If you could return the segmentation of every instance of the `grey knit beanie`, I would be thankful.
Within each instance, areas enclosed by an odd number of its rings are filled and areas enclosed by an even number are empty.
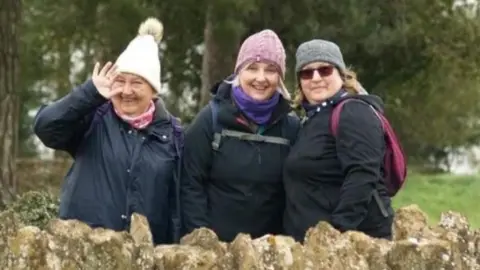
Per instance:
[[[303,43],[299,46],[296,52],[296,64],[295,71],[298,72],[305,66],[313,62],[326,62],[331,64],[337,67],[342,74],[346,68],[343,58],[342,54],[338,45],[330,41],[319,39],[315,39]]]

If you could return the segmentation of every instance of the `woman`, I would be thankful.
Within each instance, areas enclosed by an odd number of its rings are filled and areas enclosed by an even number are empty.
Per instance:
[[[233,75],[213,87],[214,98],[196,117],[186,132],[181,187],[181,199],[184,223],[187,233],[198,227],[207,227],[213,230],[222,241],[232,241],[238,233],[248,233],[254,238],[269,233],[277,234],[282,232],[282,218],[284,207],[284,190],[282,182],[282,169],[284,160],[289,151],[290,143],[295,139],[299,124],[299,118],[288,115],[291,110],[289,103],[290,96],[283,84],[285,69],[285,52],[279,37],[272,30],[263,30],[247,38],[241,46]]]
[[[384,106],[379,97],[368,95],[358,95],[358,92],[365,92],[357,82],[353,73],[346,69],[340,49],[336,44],[323,40],[311,40],[300,45],[296,53],[296,70],[300,88],[295,103],[303,106],[308,117],[298,135],[297,140],[285,162],[284,181],[287,198],[284,225],[287,234],[302,242],[306,231],[321,221],[327,221],[340,231],[354,230],[361,231],[373,237],[390,238],[393,215],[390,198],[382,180],[383,158],[385,151],[385,142],[381,123],[371,106],[379,110]],[[333,137],[330,128],[330,119],[332,111],[336,104],[346,98],[354,98],[359,100],[345,103],[340,114],[337,136]]]
[[[150,224],[155,244],[172,243],[178,215],[176,208],[176,169],[179,163],[178,147],[181,141],[176,139],[182,132],[173,125],[175,120],[166,109],[163,102],[157,95],[160,89],[160,62],[158,56],[158,43],[162,37],[163,25],[157,20],[151,17],[140,26],[138,35],[118,58],[114,66],[109,62],[100,70],[98,62],[94,67],[92,78],[61,99],[48,106],[44,106],[35,117],[34,132],[47,147],[68,152],[73,157],[74,162],[67,176],[61,195],[60,219],[77,219],[86,223],[93,227],[103,227],[119,231],[129,229],[130,215],[135,212],[146,216]]]

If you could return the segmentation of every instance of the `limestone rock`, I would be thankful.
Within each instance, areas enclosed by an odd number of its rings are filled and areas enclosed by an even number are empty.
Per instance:
[[[359,270],[368,269],[368,263],[365,257],[357,253],[357,248],[350,239],[349,234],[342,234],[336,230],[329,224],[325,222],[319,222],[315,227],[308,230],[305,237],[305,255],[308,262],[309,269],[357,269]]]
[[[181,239],[180,244],[185,245],[197,246],[204,249],[213,251],[216,255],[222,256],[226,253],[227,245],[219,241],[218,237],[212,230],[205,228],[200,228],[185,236]]]
[[[396,211],[395,218],[393,226],[393,240],[403,240],[407,239],[411,237],[415,238],[422,234],[427,227],[428,220],[426,213],[422,212],[418,205],[411,205],[399,209]]]
[[[392,270],[409,269],[415,270],[432,269],[461,269],[459,262],[455,260],[448,242],[443,240],[426,240],[419,242],[408,240],[402,240],[395,243],[387,256],[388,264]]]
[[[237,236],[230,245],[228,249],[234,259],[232,269],[247,270],[254,270],[261,269],[259,260],[254,248],[251,237],[246,234],[241,233],[237,235]]]
[[[203,249],[197,246],[179,245],[163,245],[155,247],[155,261],[156,269],[161,270],[177,269],[182,270],[192,269],[203,270],[211,269],[215,264],[218,257],[213,251]]]
[[[9,246],[8,238],[12,235],[15,235],[22,226],[19,216],[11,210],[8,210],[0,213],[0,269],[4,268],[10,247]]]
[[[361,254],[369,266],[369,269],[373,270],[377,270],[388,269],[386,257],[391,248],[393,243],[389,241],[380,239],[374,239],[370,237],[363,233],[359,232],[351,231],[353,232],[347,232],[345,233],[357,254]]]
[[[352,231],[341,233],[325,222],[321,222],[307,231],[303,245],[286,236],[278,235],[267,235],[252,240],[250,235],[241,233],[230,243],[221,242],[212,230],[205,228],[198,229],[183,237],[180,244],[153,246],[152,235],[146,218],[137,214],[133,215],[129,232],[118,232],[101,228],[93,229],[78,220],[51,220],[44,230],[22,223],[16,214],[11,211],[0,212],[0,269],[37,269],[44,270],[69,269],[170,270],[221,270],[225,269],[254,270],[266,269],[271,270],[320,270],[324,269],[361,270],[417,270],[441,269],[480,270],[480,230],[472,230],[467,219],[460,214],[448,211],[442,214],[438,226],[428,227],[426,216],[416,205],[398,209],[394,225],[395,237],[393,241],[372,238],[360,232]]]
[[[295,242],[293,238],[279,235],[265,235],[265,236],[255,239],[252,242],[253,247],[257,255],[257,259],[259,263],[260,269],[285,269],[300,270],[306,268],[306,264],[303,247],[297,242]]]
[[[135,243],[140,245],[141,244],[149,245],[153,246],[153,237],[150,228],[149,223],[146,217],[136,213],[134,213],[131,217],[130,232],[131,236],[132,236]]]
[[[248,234],[238,234],[232,243],[228,246],[228,250],[216,265],[215,269],[253,269],[289,269],[296,270],[305,269],[305,261],[303,253],[303,247],[298,243],[293,240],[293,238],[279,235],[267,235],[253,240]]]

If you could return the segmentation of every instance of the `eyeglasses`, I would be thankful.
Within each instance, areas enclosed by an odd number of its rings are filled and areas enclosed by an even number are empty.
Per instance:
[[[314,73],[316,70],[321,77],[326,77],[332,74],[334,69],[334,67],[332,66],[322,66],[320,67],[307,69],[301,70],[298,72],[298,76],[300,79],[307,80],[312,79],[314,75]]]

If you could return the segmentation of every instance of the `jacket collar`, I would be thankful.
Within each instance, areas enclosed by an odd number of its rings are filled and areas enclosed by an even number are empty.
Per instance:
[[[172,116],[171,115],[166,108],[165,104],[162,98],[160,97],[155,97],[153,101],[154,101],[155,107],[155,114],[154,119],[152,123],[153,124],[157,122],[170,121]]]

